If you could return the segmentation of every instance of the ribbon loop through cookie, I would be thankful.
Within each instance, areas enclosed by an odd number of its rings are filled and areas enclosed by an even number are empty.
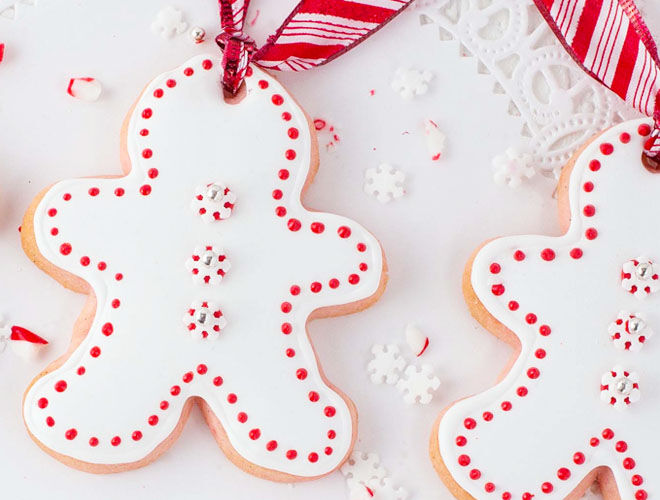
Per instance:
[[[569,54],[585,72],[615,93],[633,107],[654,120],[654,129],[644,147],[645,156],[657,164],[660,160],[660,60],[655,42],[634,0],[534,0],[539,10]]]
[[[244,32],[245,22],[250,0],[219,0],[222,33],[215,40],[223,51],[223,88],[231,95],[237,94],[248,71],[250,61],[264,68],[281,71],[301,71],[322,65],[350,50],[377,31],[407,7],[414,0],[363,0],[357,1],[335,0],[301,0],[282,24],[258,51],[255,42]]]

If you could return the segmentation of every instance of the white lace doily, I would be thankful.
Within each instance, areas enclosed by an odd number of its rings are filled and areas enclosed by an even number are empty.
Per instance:
[[[568,55],[541,16],[531,0],[439,0],[425,6],[419,22],[437,25],[441,41],[458,41],[460,56],[479,58],[478,71],[494,77],[493,93],[505,95],[509,100],[509,113],[521,119],[521,138],[523,147],[533,155],[537,168],[546,175],[556,175],[578,147],[596,133],[623,120],[638,116],[637,112],[630,108],[614,94],[586,75]]]

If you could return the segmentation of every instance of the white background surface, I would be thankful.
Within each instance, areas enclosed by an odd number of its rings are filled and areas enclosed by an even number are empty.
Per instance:
[[[519,141],[520,122],[506,113],[507,99],[491,94],[492,80],[476,71],[476,59],[459,57],[457,42],[440,42],[435,24],[419,25],[420,8],[408,11],[359,48],[327,66],[307,73],[283,75],[282,80],[311,116],[323,118],[338,127],[341,141],[335,153],[322,152],[320,172],[305,199],[309,207],[346,215],[361,222],[381,240],[389,261],[390,283],[382,299],[368,311],[352,316],[313,322],[309,329],[328,378],[352,398],[360,413],[358,450],[379,453],[394,482],[410,491],[413,500],[435,500],[452,498],[431,467],[427,449],[432,424],[442,409],[453,401],[491,386],[506,363],[510,350],[482,329],[469,315],[461,294],[461,273],[470,254],[487,237],[525,232],[558,234],[553,180],[538,177],[517,192],[493,184],[490,163],[493,156]],[[144,469],[111,476],[93,476],[67,468],[39,450],[26,433],[21,418],[21,397],[30,380],[50,361],[64,351],[84,298],[65,290],[33,266],[21,251],[18,230],[24,210],[42,188],[61,178],[118,173],[119,131],[124,115],[143,87],[156,75],[177,65],[196,52],[217,50],[210,40],[196,47],[185,34],[167,42],[152,33],[149,27],[164,0],[70,1],[40,0],[36,7],[20,5],[17,20],[0,19],[0,41],[7,44],[5,60],[0,66],[0,313],[50,339],[51,346],[39,362],[24,362],[8,351],[0,359],[0,497],[19,500],[37,498],[191,498],[335,500],[348,497],[345,482],[338,472],[320,481],[292,486],[268,483],[243,473],[226,460],[196,411],[179,440],[162,458]],[[443,383],[431,405],[408,407],[394,387],[371,385],[365,369],[372,344],[398,342],[409,361],[414,361],[402,334],[407,323],[416,322],[431,339],[431,346],[420,362],[432,363]],[[384,206],[362,192],[364,169],[388,162],[407,173],[406,197]],[[427,95],[406,103],[389,87],[394,72],[400,65],[432,70],[436,76]],[[252,13],[262,9],[252,33],[262,41],[292,7],[294,0],[253,0]],[[94,76],[103,82],[104,94],[96,104],[77,101],[65,94],[71,76]],[[433,118],[449,138],[445,156],[435,165],[429,160],[422,133],[422,119]],[[210,36],[217,30],[216,1],[184,2],[188,23],[205,27]],[[660,26],[660,6],[646,6],[652,26]]]

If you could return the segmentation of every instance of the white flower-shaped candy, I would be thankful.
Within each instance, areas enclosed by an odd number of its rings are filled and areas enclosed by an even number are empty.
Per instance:
[[[621,278],[621,284],[624,289],[638,298],[643,299],[660,289],[660,283],[656,266],[652,261],[644,257],[636,259],[632,259],[624,263],[622,267]]]
[[[626,311],[621,311],[618,315],[616,320],[610,324],[608,330],[611,339],[615,347],[621,350],[628,350],[634,352],[639,351],[647,340],[652,336],[654,332],[648,325],[644,316],[640,313],[636,313],[632,314]]]
[[[183,320],[190,332],[198,334],[204,339],[217,339],[221,330],[228,324],[220,308],[212,302],[204,301],[194,301],[184,316]]]
[[[195,191],[195,195],[191,206],[193,210],[200,215],[203,221],[208,223],[223,220],[230,217],[236,201],[236,196],[229,188],[220,183],[210,183],[204,186],[199,186]]]
[[[192,255],[186,262],[186,268],[192,273],[193,281],[197,283],[213,285],[220,283],[222,279],[229,270],[231,265],[223,250],[209,245],[205,246],[200,246],[196,247]]]
[[[601,385],[601,400],[613,406],[619,410],[627,408],[627,406],[640,400],[639,379],[638,375],[634,372],[625,371],[621,366],[615,366],[611,371],[607,372],[602,376]]]

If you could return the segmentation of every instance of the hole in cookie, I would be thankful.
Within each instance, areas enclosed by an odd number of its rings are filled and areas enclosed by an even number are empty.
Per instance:
[[[233,95],[225,89],[223,87],[223,96],[226,103],[231,105],[235,105],[239,104],[245,98],[247,94],[247,90],[245,81],[243,81],[236,95]]]
[[[650,157],[643,152],[641,158],[642,164],[649,172],[654,173],[660,173],[660,160],[655,158]]]

